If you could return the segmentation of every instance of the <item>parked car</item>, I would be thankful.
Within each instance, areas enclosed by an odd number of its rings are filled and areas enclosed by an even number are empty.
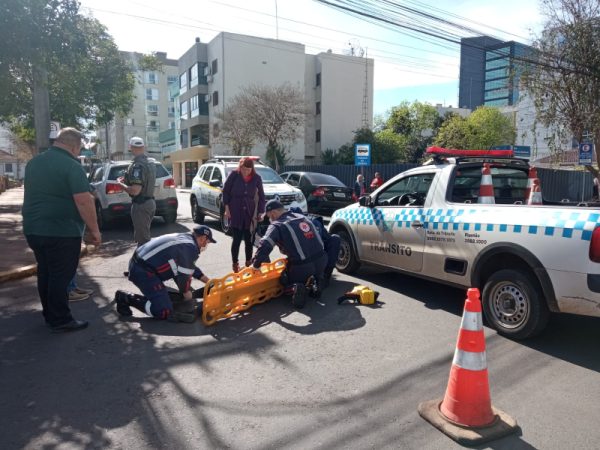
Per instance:
[[[240,156],[216,156],[202,165],[201,165],[192,183],[192,191],[190,199],[193,220],[197,223],[203,223],[206,215],[219,219],[221,227],[225,233],[229,233],[229,225],[227,220],[224,216],[224,207],[222,203],[222,190],[225,180],[230,173],[238,167]],[[287,185],[274,170],[262,163],[256,157],[255,164],[255,169],[262,179],[266,200],[277,198],[285,207],[298,207],[307,212],[307,206],[306,200],[300,189]]]
[[[131,198],[117,181],[118,178],[124,176],[131,161],[111,161],[92,168],[90,183],[94,190],[96,209],[99,227],[104,230],[114,219],[130,216]],[[176,222],[178,203],[174,179],[162,164],[150,158],[156,168],[156,177],[154,194],[156,205],[156,215],[162,217],[166,223]]]
[[[353,203],[352,196],[352,189],[335,177],[331,175],[314,172],[297,172],[291,171],[282,173],[281,176],[284,181],[292,186],[297,187],[302,191],[307,200],[308,211],[312,213],[324,214],[327,215],[338,209]]]

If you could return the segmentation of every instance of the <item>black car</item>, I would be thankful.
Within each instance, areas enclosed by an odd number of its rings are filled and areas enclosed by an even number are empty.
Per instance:
[[[348,187],[338,179],[331,175],[313,172],[285,172],[280,175],[284,181],[292,186],[299,188],[303,193],[306,198],[309,212],[327,215],[338,209],[353,203],[352,196],[352,189]]]

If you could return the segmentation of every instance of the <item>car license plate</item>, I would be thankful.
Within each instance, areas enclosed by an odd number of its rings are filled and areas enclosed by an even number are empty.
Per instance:
[[[334,197],[343,198],[344,198],[347,196],[343,193],[339,192],[335,192],[333,193]]]

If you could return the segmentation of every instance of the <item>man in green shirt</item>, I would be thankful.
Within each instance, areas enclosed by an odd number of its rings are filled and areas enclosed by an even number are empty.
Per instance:
[[[98,228],[93,198],[90,193],[90,186],[83,169],[77,157],[80,152],[82,134],[74,128],[65,128],[60,130],[52,147],[34,158],[27,165],[25,171],[25,192],[22,212],[23,218],[23,230],[29,246],[33,250],[38,266],[37,272],[38,290],[46,323],[52,331],[56,333],[79,330],[87,327],[88,322],[76,320],[72,317],[69,306],[67,288],[74,276],[78,265],[84,225],[86,226],[90,244],[99,245],[101,241],[101,236]]]

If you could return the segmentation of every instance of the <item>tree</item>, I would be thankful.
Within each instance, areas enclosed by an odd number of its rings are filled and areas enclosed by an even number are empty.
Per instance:
[[[288,83],[277,86],[251,85],[245,88],[228,103],[226,111],[236,110],[235,114],[231,115],[227,114],[222,115],[223,127],[231,133],[236,129],[247,136],[240,138],[243,142],[256,141],[267,143],[267,160],[277,171],[281,166],[280,161],[286,161],[287,155],[284,144],[296,140],[300,135],[307,111],[305,106],[302,92]]]
[[[0,120],[8,122],[23,130],[30,129],[35,123],[37,150],[47,146],[50,116],[64,124],[83,126],[97,120],[102,122],[110,119],[115,112],[126,113],[131,109],[134,81],[130,68],[120,55],[116,46],[104,26],[95,19],[79,14],[79,3],[75,0],[3,0],[0,10],[0,41],[11,45],[0,45],[0,96],[4,99],[0,104]]]
[[[231,148],[234,155],[248,155],[254,143],[254,135],[253,130],[249,128],[249,122],[246,118],[245,112],[239,107],[240,101],[236,95],[229,104],[224,109],[223,113],[217,114],[217,118],[221,120],[221,125],[219,131],[218,136],[215,136],[215,142],[228,144]]]
[[[515,140],[516,134],[515,128],[508,117],[504,116],[497,108],[483,106],[476,109],[468,118],[464,119],[457,115],[451,116],[441,127],[434,140],[435,145],[449,148],[464,149],[486,149],[496,145],[513,144]]]
[[[600,137],[600,3],[596,0],[543,0],[542,11],[546,19],[542,33],[533,43],[535,50],[535,61],[529,64],[523,76],[523,86],[527,89],[535,104],[537,120],[545,126],[556,129],[556,135],[548,144],[555,154],[564,151],[560,144],[560,139],[567,129],[578,142],[582,142],[588,133],[598,141]],[[597,175],[597,170],[591,167],[587,169]],[[598,157],[598,145],[596,145],[596,154]]]
[[[386,123],[386,128],[392,130],[405,138],[405,149],[404,156],[408,162],[418,162],[422,157],[423,153],[431,143],[434,135],[441,123],[440,117],[436,109],[432,106],[428,104],[416,101],[411,103],[405,101],[392,109]]]

